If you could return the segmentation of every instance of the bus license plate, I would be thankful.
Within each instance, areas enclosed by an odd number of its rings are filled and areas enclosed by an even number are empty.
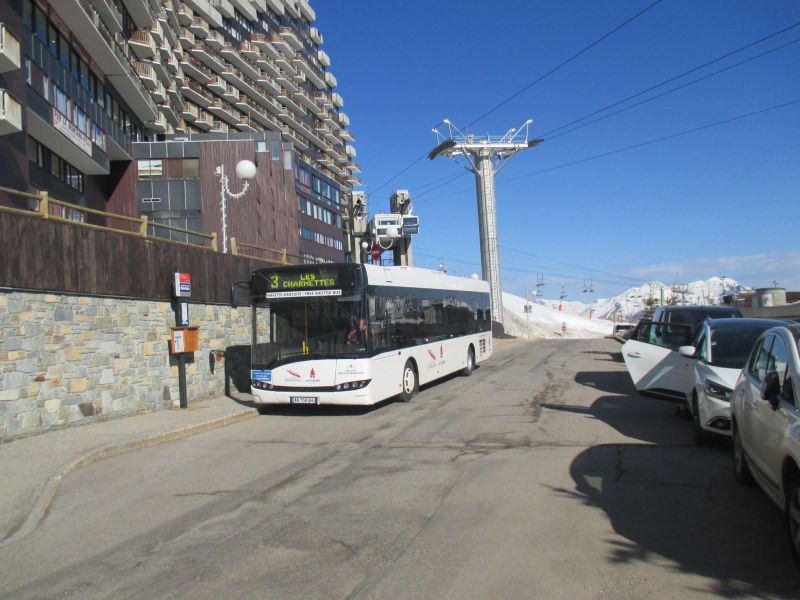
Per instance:
[[[291,404],[318,404],[318,397],[310,397],[290,396],[289,400]]]

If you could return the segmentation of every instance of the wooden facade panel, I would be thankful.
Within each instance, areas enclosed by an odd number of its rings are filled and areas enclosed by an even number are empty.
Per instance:
[[[265,263],[241,257],[100,230],[69,223],[58,222],[0,212],[0,287],[166,300],[170,298],[174,269],[189,272],[192,277],[192,301],[227,304],[231,284],[235,281],[247,280],[253,270],[263,267]]]

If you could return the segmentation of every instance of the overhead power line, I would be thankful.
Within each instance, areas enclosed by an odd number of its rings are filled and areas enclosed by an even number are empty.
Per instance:
[[[471,122],[467,124],[467,128],[471,127],[498,109],[525,92],[562,68],[588,51],[650,10],[661,2],[661,0],[655,0],[655,1],[637,13],[627,19],[609,31],[605,34],[553,68],[491,108],[487,111]]]
[[[549,138],[550,141],[557,139],[562,136],[579,130],[616,115],[647,103],[705,80],[774,52],[800,42],[800,38],[797,38],[781,45],[728,66],[655,95],[644,99],[631,105],[622,108],[562,132]]]
[[[656,0],[631,17],[627,19],[593,42],[543,75],[516,92],[468,124],[467,128],[477,123],[487,116],[559,70],[583,54],[629,24],[661,2],[663,0]],[[387,186],[398,177],[404,174],[419,163],[428,157],[426,152],[400,171],[386,180],[371,192],[375,194]]]
[[[559,165],[534,172],[506,179],[500,181],[505,183],[537,175],[567,167],[614,155],[631,150],[673,139],[708,129],[751,117],[781,109],[800,103],[800,98],[794,100],[736,116],[693,128],[614,150],[569,162]]]
[[[797,22],[784,28],[706,62],[629,96],[604,107],[589,113],[570,122],[542,134],[542,137],[547,138],[553,134],[619,105],[657,89],[693,73],[771,39],[800,26],[800,22]],[[762,54],[747,60],[751,60],[763,56]],[[728,68],[732,68],[747,61],[742,62]],[[781,46],[772,51],[785,47]],[[723,72],[725,69],[716,72],[718,73]],[[704,78],[702,78],[695,81],[700,81]]]
[[[620,148],[599,154],[568,162],[529,173],[509,178],[498,180],[498,183],[506,183],[530,177],[595,160],[650,145],[673,139],[722,125],[784,108],[800,103],[800,98],[790,101],[732,117],[650,140]],[[440,199],[468,192],[472,190],[464,189],[437,197]]]

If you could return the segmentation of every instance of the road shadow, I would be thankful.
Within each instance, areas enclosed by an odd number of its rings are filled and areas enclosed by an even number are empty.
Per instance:
[[[552,488],[558,493],[603,510],[608,516],[615,532],[625,540],[609,538],[607,560],[612,563],[657,563],[675,571],[700,575],[711,580],[694,589],[728,598],[766,597],[796,598],[800,596],[800,577],[785,540],[781,513],[758,488],[741,488],[734,482],[729,451],[719,448],[703,448],[633,444],[609,444],[589,448],[575,458],[569,468],[576,490]]]
[[[591,350],[587,351],[584,351],[583,354],[598,355],[598,360],[606,360],[622,364],[624,364],[624,360],[622,355],[620,351],[614,351],[616,352],[608,351]],[[605,357],[600,359],[599,356]]]
[[[577,373],[574,377],[574,381],[579,384],[595,389],[601,392],[635,396],[638,395],[627,371],[618,370],[612,371],[606,370],[604,371],[582,371]]]

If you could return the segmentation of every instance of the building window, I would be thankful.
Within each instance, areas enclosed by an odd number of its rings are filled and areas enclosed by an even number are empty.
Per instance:
[[[187,159],[183,159],[183,179],[199,179],[199,159],[195,158],[189,158]]]
[[[146,180],[163,179],[163,161],[159,159],[160,160],[137,160],[137,166],[138,180]]]
[[[272,150],[271,157],[273,161],[279,161],[281,158],[281,146],[280,142],[272,142]]]

